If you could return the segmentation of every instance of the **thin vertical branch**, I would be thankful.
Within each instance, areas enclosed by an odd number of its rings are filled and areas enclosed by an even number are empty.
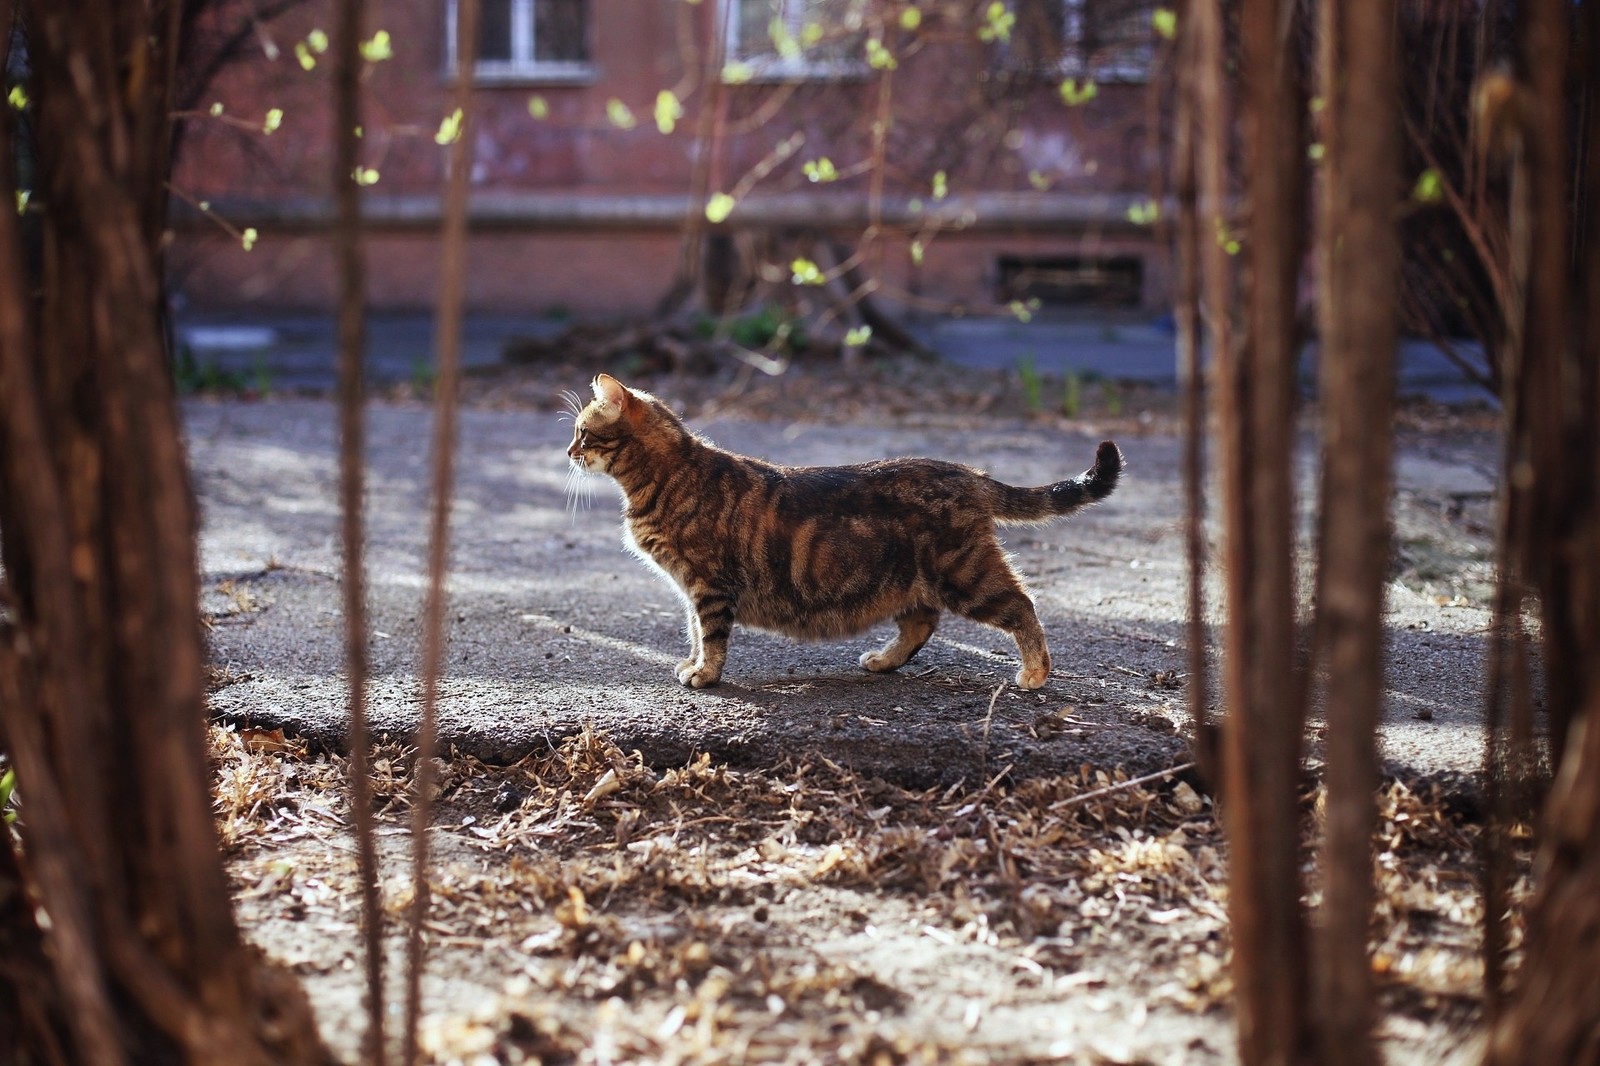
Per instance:
[[[892,114],[894,66],[888,63],[878,70],[877,99],[871,130],[868,202],[868,227],[862,242],[864,248],[871,256],[871,273],[876,276],[882,273],[884,258],[884,247],[882,227],[884,189],[887,169],[887,143]]]
[[[1202,309],[1209,341],[1211,398],[1217,409],[1219,433],[1224,425],[1222,406],[1229,400],[1225,384],[1231,379],[1237,358],[1233,328],[1235,292],[1234,263],[1226,245],[1234,239],[1229,208],[1228,162],[1233,126],[1226,76],[1226,37],[1221,0],[1192,0],[1195,78],[1194,93],[1198,111],[1196,156],[1199,223],[1196,238],[1202,282]],[[1208,739],[1201,736],[1199,756],[1204,769],[1209,743],[1212,781],[1220,788],[1224,782],[1220,764],[1220,738],[1214,734]],[[1201,415],[1193,409],[1198,396],[1190,396],[1187,419],[1198,424]],[[1203,385],[1203,380],[1195,379],[1192,384]]]
[[[1201,356],[1200,235],[1201,229],[1198,186],[1197,102],[1202,74],[1201,36],[1195,3],[1180,8],[1174,154],[1177,202],[1177,322],[1180,376],[1183,388],[1185,429],[1183,475],[1187,517],[1185,535],[1188,570],[1188,654],[1189,676],[1186,688],[1190,717],[1194,724],[1196,758],[1202,776],[1214,789],[1219,781],[1216,730],[1209,713],[1209,668],[1205,629],[1205,571],[1206,563],[1204,482],[1205,390]]]
[[[1299,895],[1297,793],[1304,715],[1304,693],[1297,661],[1293,562],[1293,426],[1297,282],[1303,237],[1304,104],[1296,55],[1284,31],[1293,24],[1294,5],[1283,0],[1247,0],[1240,7],[1245,182],[1251,222],[1246,236],[1245,343],[1240,354],[1218,352],[1217,398],[1225,524],[1228,617],[1224,674],[1229,720],[1224,736],[1224,808],[1230,843],[1230,900],[1241,1058],[1246,1064],[1302,1062],[1308,1052],[1305,933]]]
[[[1515,478],[1517,442],[1521,439],[1525,408],[1521,397],[1523,334],[1521,306],[1526,283],[1525,229],[1525,162],[1519,147],[1513,149],[1510,222],[1512,255],[1508,270],[1507,330],[1501,359],[1506,430],[1501,485],[1496,511],[1496,585],[1493,599],[1485,692],[1486,701],[1484,771],[1488,817],[1482,843],[1482,867],[1485,925],[1483,946],[1485,1013],[1491,1024],[1502,1015],[1505,1000],[1510,939],[1508,928],[1511,828],[1522,805],[1527,741],[1515,724],[1525,716],[1520,709],[1528,705],[1522,615],[1525,590],[1518,546],[1527,539],[1525,493]]]
[[[1474,107],[1480,153],[1502,157],[1509,168],[1507,264],[1505,270],[1505,330],[1501,360],[1505,425],[1500,492],[1496,512],[1496,581],[1486,682],[1485,783],[1488,820],[1483,840],[1485,1008],[1491,1024],[1502,1015],[1507,987],[1507,958],[1510,950],[1507,918],[1512,824],[1527,813],[1532,731],[1522,611],[1528,577],[1525,566],[1531,533],[1528,493],[1532,482],[1528,396],[1526,385],[1530,272],[1532,260],[1531,194],[1525,109],[1522,90],[1508,75],[1495,73],[1484,79],[1477,89]]]
[[[1502,768],[1504,756],[1502,741],[1505,729],[1507,583],[1504,575],[1504,551],[1497,552],[1499,576],[1493,603],[1485,682],[1484,774],[1487,821],[1480,843],[1480,873],[1485,921],[1482,949],[1484,972],[1483,990],[1486,1021],[1492,1024],[1503,1014],[1508,936],[1506,914],[1509,874],[1506,789]],[[1505,521],[1497,516],[1497,543],[1504,544]],[[1507,510],[1502,491],[1499,513]]]
[[[682,239],[679,264],[673,282],[655,309],[658,316],[671,315],[690,300],[699,287],[702,269],[702,247],[706,223],[705,210],[711,190],[714,164],[721,144],[727,86],[723,75],[731,4],[717,4],[703,15],[710,39],[703,53],[703,72],[699,80],[701,102],[696,121],[694,165],[691,172],[688,207]],[[685,8],[680,14],[681,19],[693,17]]]
[[[471,109],[477,38],[478,0],[458,0],[457,68],[460,73],[454,100],[459,119],[456,137],[449,147],[449,166],[443,216],[441,284],[435,323],[438,375],[435,385],[432,454],[432,501],[422,661],[423,699],[422,718],[418,732],[413,804],[413,891],[407,943],[407,979],[403,1063],[408,1066],[418,1061],[417,1033],[421,1012],[421,977],[424,966],[423,926],[430,903],[428,835],[434,786],[438,690],[444,655],[445,580],[449,554],[449,521],[453,498],[458,412],[460,346],[465,277],[467,211],[473,130]]]
[[[364,558],[364,413],[365,289],[360,187],[355,178],[359,153],[361,42],[365,0],[340,0],[336,30],[334,83],[335,145],[332,179],[336,209],[335,250],[340,289],[338,319],[338,383],[340,434],[340,494],[342,521],[342,580],[348,696],[348,737],[351,807],[355,829],[364,949],[367,1025],[362,1047],[364,1060],[376,1066],[387,1060],[384,1034],[383,923],[373,825],[370,779],[370,739],[365,698],[369,671],[368,628]]]
[[[1237,356],[1233,328],[1235,292],[1234,261],[1227,248],[1233,237],[1233,220],[1229,211],[1228,159],[1234,126],[1226,76],[1226,35],[1221,0],[1192,0],[1196,57],[1195,97],[1198,107],[1196,161],[1198,173],[1199,221],[1196,237],[1202,281],[1203,315],[1206,322],[1210,360],[1209,378],[1212,403],[1217,407],[1219,431],[1226,384]],[[1197,736],[1202,769],[1209,760],[1211,779],[1219,790],[1226,786],[1221,764],[1221,737],[1215,729]],[[1193,409],[1194,396],[1188,418],[1197,423],[1202,416]]]
[[[1322,477],[1317,616],[1318,651],[1326,678],[1327,756],[1327,814],[1322,863],[1324,889],[1317,947],[1318,1035],[1323,1062],[1362,1064],[1378,1060],[1372,1036],[1368,935],[1373,902],[1372,855],[1378,763],[1376,735],[1382,698],[1383,596],[1390,543],[1389,521],[1397,311],[1400,259],[1396,211],[1400,180],[1394,12],[1386,0],[1350,0],[1320,6],[1320,85],[1325,103],[1318,249],[1322,268],[1319,370],[1322,412]]]
[[[1233,128],[1231,108],[1227,91],[1225,30],[1220,0],[1192,0],[1197,68],[1195,94],[1198,105],[1198,143],[1197,150],[1200,232],[1197,236],[1201,253],[1204,304],[1212,363],[1212,384],[1223,381],[1223,368],[1233,357],[1234,263],[1227,249],[1233,222],[1229,210],[1228,158]]]
[[[1585,497],[1594,492],[1583,462],[1571,462],[1574,453],[1587,453],[1596,412],[1584,406],[1570,317],[1571,232],[1568,67],[1569,40],[1573,32],[1573,0],[1528,0],[1517,5],[1519,48],[1518,75],[1527,93],[1528,255],[1522,385],[1528,407],[1538,415],[1526,421],[1528,522],[1539,536],[1522,543],[1521,571],[1539,595],[1549,747],[1553,766],[1560,764],[1569,724],[1580,695],[1583,664],[1576,621],[1573,575]]]

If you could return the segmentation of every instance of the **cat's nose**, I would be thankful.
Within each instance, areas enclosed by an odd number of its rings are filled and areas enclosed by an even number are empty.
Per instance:
[[[568,448],[566,452],[569,458],[574,459],[580,458],[581,450],[575,440]]]

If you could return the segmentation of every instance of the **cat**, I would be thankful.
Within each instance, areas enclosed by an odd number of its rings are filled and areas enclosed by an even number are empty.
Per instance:
[[[721,450],[689,430],[664,403],[603,373],[593,381],[593,400],[582,407],[573,395],[574,436],[566,452],[576,471],[607,473],[622,489],[625,546],[669,580],[685,602],[690,653],[675,669],[678,682],[695,689],[719,682],[734,621],[807,640],[850,636],[892,618],[899,632],[887,645],[859,657],[866,671],[889,672],[902,666],[932,637],[943,609],[1001,629],[1014,638],[1022,663],[1015,682],[1024,689],[1039,689],[1050,675],[1051,657],[1032,601],[996,537],[995,523],[1043,523],[1108,497],[1118,483],[1124,459],[1113,441],[1100,443],[1093,466],[1081,476],[1039,488],[1013,488],[965,465],[925,458],[888,459],[845,467],[784,467]]]

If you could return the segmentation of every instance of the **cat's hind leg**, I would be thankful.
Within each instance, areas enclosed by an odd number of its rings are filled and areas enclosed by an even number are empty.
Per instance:
[[[1017,646],[1022,665],[1015,679],[1018,687],[1034,690],[1043,686],[1050,673],[1051,660],[1044,633],[1033,604],[997,543],[991,539],[956,554],[943,577],[942,597],[947,608],[967,618],[999,628],[1012,636]]]
[[[898,628],[898,635],[882,648],[864,653],[859,660],[862,667],[871,672],[891,672],[902,666],[924,646],[937,627],[940,613],[937,607],[918,606],[895,617]]]
[[[1045,684],[1050,674],[1052,663],[1045,636],[1031,600],[1019,590],[1012,622],[997,621],[992,623],[1007,631],[1015,641],[1023,664],[1015,678],[1016,684],[1023,689],[1038,689]]]

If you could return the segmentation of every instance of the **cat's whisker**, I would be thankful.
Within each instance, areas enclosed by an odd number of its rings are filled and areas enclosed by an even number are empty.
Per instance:
[[[591,509],[593,496],[594,483],[580,463],[573,461],[568,467],[564,492],[565,500],[565,508],[571,520],[575,523],[578,511]]]
[[[567,469],[564,490],[565,509],[569,515],[569,519],[575,520],[581,474],[575,462],[569,464]]]
[[[581,397],[575,391],[568,389],[562,391],[559,396],[563,409],[557,412],[558,421],[575,426],[582,413],[584,405]]]

